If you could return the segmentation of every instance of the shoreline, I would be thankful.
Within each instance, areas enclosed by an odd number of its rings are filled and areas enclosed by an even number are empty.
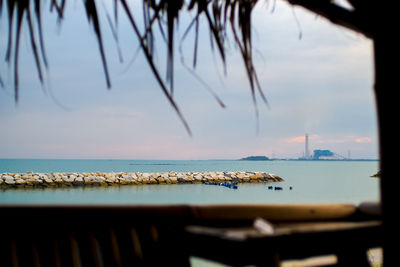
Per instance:
[[[211,182],[218,183],[228,182],[247,183],[257,183],[280,182],[284,181],[284,179],[274,174],[265,172],[154,172],[150,173],[130,172],[81,172],[45,173],[28,172],[24,173],[4,173],[0,174],[0,188],[4,189],[9,188],[27,188],[66,187],[93,186],[110,186],[133,185],[158,184],[162,185],[171,184],[202,184]]]

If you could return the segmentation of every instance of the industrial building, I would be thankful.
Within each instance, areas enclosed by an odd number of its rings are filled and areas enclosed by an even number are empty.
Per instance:
[[[305,150],[303,156],[298,159],[301,160],[330,160],[343,159],[345,158],[329,150],[323,150],[319,149],[313,150],[313,154],[312,155],[310,154],[309,145],[309,137],[307,132],[305,135]]]
[[[332,151],[328,150],[314,150],[312,159],[314,160],[325,159],[336,159],[335,155]]]

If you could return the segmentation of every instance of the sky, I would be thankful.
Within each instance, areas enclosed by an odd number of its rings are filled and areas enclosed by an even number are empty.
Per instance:
[[[45,47],[49,63],[43,87],[39,82],[30,47],[27,26],[23,26],[20,50],[20,100],[15,104],[13,92],[13,71],[4,60],[0,65],[0,76],[5,84],[0,90],[0,158],[155,159],[236,159],[252,155],[262,155],[279,158],[298,158],[304,154],[304,135],[308,132],[310,149],[329,149],[341,155],[356,158],[377,158],[378,151],[375,106],[373,95],[373,69],[372,42],[361,35],[337,26],[300,8],[294,8],[282,1],[276,1],[275,7],[260,0],[253,13],[252,29],[254,62],[262,88],[269,102],[268,107],[257,97],[259,116],[257,121],[248,82],[238,49],[231,41],[227,46],[226,76],[218,52],[212,51],[206,25],[202,22],[200,29],[198,63],[195,71],[222,100],[227,107],[222,108],[204,86],[180,62],[181,55],[187,65],[191,65],[193,53],[193,33],[180,43],[182,35],[191,19],[184,17],[180,20],[175,45],[175,87],[174,98],[193,132],[190,136],[158,86],[142,53],[137,53],[138,43],[127,20],[121,13],[118,25],[119,43],[123,61],[118,58],[118,48],[105,18],[108,6],[99,4],[105,50],[113,88],[107,89],[95,34],[88,23],[81,1],[67,1],[65,18],[60,25],[55,16],[43,8]],[[163,40],[157,35],[156,59],[161,73],[165,74],[166,56]],[[8,29],[6,15],[2,15],[0,22],[0,58],[5,56]],[[141,16],[140,1],[132,1],[131,6],[137,17]],[[183,52],[179,54],[179,45]]]

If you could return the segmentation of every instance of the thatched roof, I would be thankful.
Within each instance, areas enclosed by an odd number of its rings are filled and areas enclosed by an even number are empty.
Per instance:
[[[211,45],[215,44],[216,50],[223,64],[226,64],[226,55],[225,51],[228,31],[232,34],[234,42],[239,49],[249,82],[249,86],[255,109],[256,115],[258,116],[256,94],[267,104],[266,98],[258,81],[257,74],[253,64],[253,58],[251,28],[251,14],[258,0],[166,0],[143,0],[143,8],[144,28],[140,29],[127,0],[114,0],[114,18],[107,17],[112,27],[118,23],[119,9],[128,18],[132,29],[140,43],[140,47],[163,93],[178,115],[190,134],[190,130],[173,96],[174,86],[174,48],[176,24],[182,12],[194,12],[194,17],[186,28],[182,38],[186,37],[189,32],[194,32],[195,38],[193,53],[193,68],[196,68],[199,27],[200,19],[207,21],[208,29],[212,40]],[[8,23],[8,44],[5,53],[5,61],[13,68],[15,102],[19,97],[19,49],[21,28],[24,23],[28,26],[32,52],[35,60],[38,78],[42,84],[44,77],[43,73],[47,67],[47,59],[43,43],[42,16],[42,5],[47,4],[50,10],[58,15],[59,22],[63,20],[66,0],[0,0],[0,16],[4,16],[3,11],[7,11]],[[352,8],[343,7],[330,0],[287,0],[290,4],[302,6],[326,18],[335,23],[362,33],[368,37],[373,37],[375,30],[368,16],[373,7],[371,0],[348,0]],[[99,52],[103,66],[106,84],[109,89],[112,85],[109,75],[102,37],[102,30],[99,23],[98,4],[95,0],[83,0],[88,20],[92,26],[97,38]],[[154,52],[154,35],[156,31],[160,32],[166,41],[167,51],[167,78],[163,79],[158,67],[153,58]],[[0,86],[5,86],[0,75]],[[216,97],[222,107],[222,102]]]

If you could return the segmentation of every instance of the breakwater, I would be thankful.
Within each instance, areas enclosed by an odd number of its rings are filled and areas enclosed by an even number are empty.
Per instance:
[[[274,174],[263,172],[160,172],[156,173],[108,172],[76,173],[38,173],[28,172],[26,173],[4,173],[0,174],[0,188],[31,187],[58,187],[81,186],[98,186],[133,185],[156,184],[191,184],[214,183],[228,182],[243,183],[280,182],[284,179]]]

